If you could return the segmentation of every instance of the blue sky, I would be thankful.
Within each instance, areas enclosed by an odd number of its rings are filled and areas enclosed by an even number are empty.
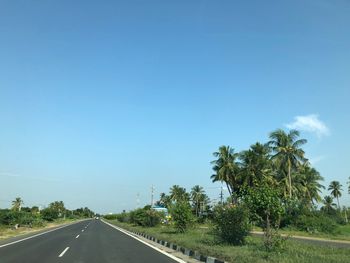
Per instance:
[[[174,184],[180,184],[188,189],[197,183],[204,186],[212,198],[218,198],[219,185],[210,182],[212,153],[221,145],[229,145],[239,151],[258,141],[266,142],[269,132],[277,128],[297,127],[302,130],[302,136],[309,141],[305,148],[307,155],[325,178],[324,186],[332,180],[339,180],[343,185],[342,204],[350,205],[346,184],[349,172],[350,57],[350,3],[346,1],[317,0],[271,1],[4,1],[0,4],[0,173],[0,207],[7,207],[16,196],[21,196],[27,205],[46,205],[50,201],[63,200],[68,208],[87,206],[98,212],[119,211],[135,207],[138,192],[142,205],[150,201],[150,186],[155,185],[157,196]]]

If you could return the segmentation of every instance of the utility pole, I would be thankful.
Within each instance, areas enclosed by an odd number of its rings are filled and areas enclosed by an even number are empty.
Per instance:
[[[151,207],[153,207],[154,199],[154,191],[155,189],[153,185],[151,187]]]

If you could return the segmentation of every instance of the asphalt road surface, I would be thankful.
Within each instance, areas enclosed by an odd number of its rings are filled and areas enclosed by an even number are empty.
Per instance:
[[[182,262],[175,260],[156,250],[98,220],[86,220],[31,238],[11,244],[2,242],[0,245],[0,262],[3,263],[53,263],[57,262],[64,263],[106,263],[112,262],[115,263],[137,263],[135,262],[169,263]]]

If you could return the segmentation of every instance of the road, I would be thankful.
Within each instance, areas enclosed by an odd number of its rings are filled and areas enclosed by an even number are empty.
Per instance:
[[[53,263],[57,262],[62,263],[110,263],[108,262],[119,263],[149,262],[156,263],[172,263],[179,262],[156,250],[98,220],[86,220],[31,238],[11,244],[0,244],[0,263],[14,263],[19,262],[32,263]]]

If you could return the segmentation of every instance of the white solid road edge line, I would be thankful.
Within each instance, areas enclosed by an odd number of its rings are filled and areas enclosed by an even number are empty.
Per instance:
[[[66,247],[59,256],[60,257],[62,257],[66,252],[69,248],[70,247]]]
[[[116,226],[104,221],[105,220],[100,220],[104,223],[127,235],[150,247],[159,252],[165,255],[178,262],[182,263],[186,263],[186,261],[180,259],[158,248],[144,241],[122,229]]]
[[[15,241],[11,242],[6,244],[0,245],[0,248],[4,247],[21,242],[29,239],[33,238],[49,233],[63,228],[66,227],[82,222],[80,221],[78,222],[77,222],[65,225],[48,231],[44,232],[31,236]]]

